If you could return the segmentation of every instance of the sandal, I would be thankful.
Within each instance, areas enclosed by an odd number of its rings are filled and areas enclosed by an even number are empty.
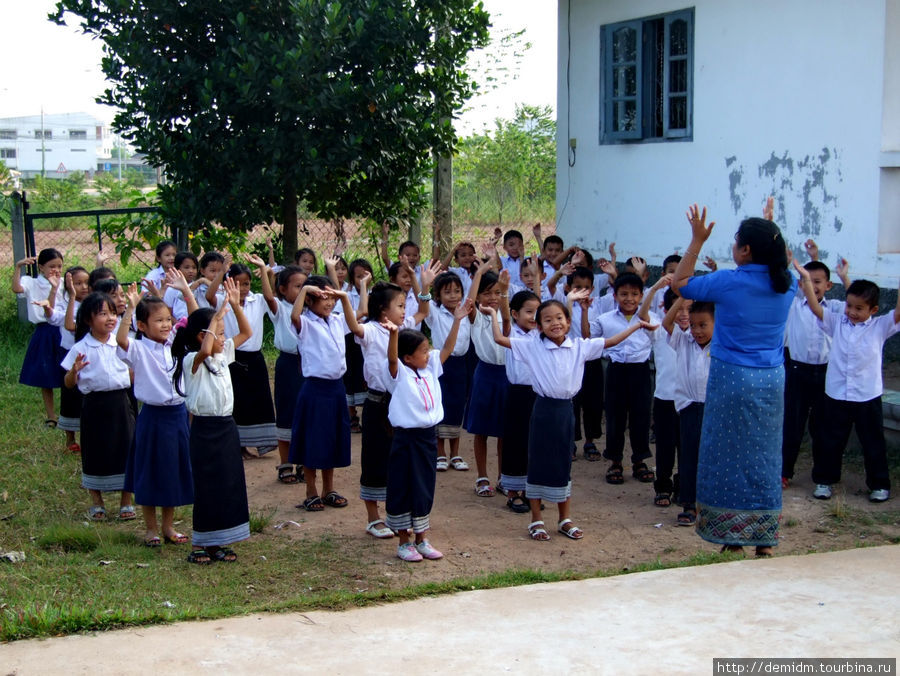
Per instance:
[[[213,563],[212,559],[208,553],[203,549],[196,549],[191,551],[186,560],[191,563],[202,565],[209,565]]]
[[[104,506],[96,505],[92,505],[89,509],[88,515],[90,520],[98,522],[101,521],[105,521],[107,518],[107,512]]]
[[[324,504],[336,508],[342,508],[348,506],[348,500],[335,491],[331,491],[325,495],[323,499]]]
[[[695,525],[697,516],[696,510],[691,508],[687,508],[676,516],[677,525],[689,527]]]
[[[495,488],[496,492],[508,497],[510,492],[509,490],[503,486],[502,482],[499,478]]]
[[[320,512],[324,510],[324,504],[319,496],[307,497],[301,504],[296,505],[297,508],[302,508],[309,512]]]
[[[462,457],[458,456],[455,456],[450,459],[450,464],[454,470],[461,471],[469,471],[469,465],[464,461]]]
[[[449,463],[447,457],[443,456],[438,456],[436,463],[436,471],[443,472],[447,471],[449,467]]]
[[[376,520],[369,522],[366,527],[366,531],[371,535],[377,539],[391,539],[394,535],[393,531],[387,526],[383,519],[376,519]],[[379,523],[382,527],[376,527]]]
[[[487,477],[480,477],[476,479],[475,486],[475,493],[480,497],[493,497],[495,493],[494,489],[490,484],[490,479]]]
[[[528,524],[528,529],[531,539],[538,541],[549,541],[550,537],[544,526],[545,526],[544,521],[535,521]]]
[[[237,561],[237,554],[231,549],[227,547],[208,547],[206,550],[207,554],[214,561],[230,563]]]
[[[146,537],[143,542],[144,546],[151,548],[157,548],[161,547],[161,539],[157,536],[152,536],[150,537]]]
[[[81,453],[81,446],[76,442],[67,445],[66,450],[73,454],[77,454]]]
[[[671,494],[667,492],[661,491],[662,492],[657,492],[654,498],[654,505],[658,507],[669,507],[671,504]]]
[[[128,521],[136,519],[136,514],[134,506],[130,505],[124,505],[120,507],[118,517],[118,521]]]
[[[620,485],[624,483],[623,468],[620,462],[613,462],[607,471],[605,476],[607,484]]]
[[[510,510],[516,513],[527,513],[530,509],[529,501],[521,495],[517,494],[508,498],[506,505]]]
[[[591,462],[594,462],[600,460],[602,456],[601,452],[597,450],[596,446],[593,442],[589,442],[583,445],[583,454],[585,459]]]
[[[58,420],[47,418],[43,424],[46,429],[52,430],[57,428],[58,424]]]
[[[276,468],[278,473],[278,481],[284,484],[295,484],[300,482],[294,471],[294,466],[290,463],[279,464]]]
[[[353,416],[350,420],[350,428],[352,433],[361,433],[361,427],[360,420],[359,416]]]
[[[655,473],[651,470],[649,468],[646,463],[642,462],[633,465],[632,476],[643,483],[649,483],[655,481]]]
[[[567,518],[558,523],[558,532],[573,540],[581,540],[584,536],[583,531],[575,525],[571,519]],[[568,529],[564,527],[568,525]]]
[[[164,542],[167,544],[186,544],[189,540],[188,536],[181,533],[175,532],[172,536],[166,535],[164,537]]]

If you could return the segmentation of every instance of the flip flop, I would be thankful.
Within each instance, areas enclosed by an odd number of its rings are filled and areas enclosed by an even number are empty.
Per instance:
[[[295,506],[310,512],[320,512],[324,510],[324,504],[322,500],[319,496],[313,496],[307,498],[301,503]]]
[[[188,536],[177,532],[172,536],[164,535],[164,540],[166,544],[186,544],[189,540]]]
[[[152,548],[157,548],[161,547],[161,539],[157,536],[152,536],[154,537],[145,538],[143,542],[144,546]]]
[[[335,491],[331,491],[325,495],[322,500],[325,505],[336,508],[342,508],[348,506],[348,500]]]
[[[119,508],[118,521],[128,521],[136,519],[136,514],[134,506],[130,505],[124,505]]]
[[[89,509],[88,515],[90,520],[96,522],[101,522],[107,520],[107,512],[105,507],[97,505],[92,505]]]

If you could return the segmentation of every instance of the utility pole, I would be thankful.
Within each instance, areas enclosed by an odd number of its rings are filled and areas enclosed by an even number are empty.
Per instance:
[[[41,142],[42,164],[41,175],[42,179],[45,178],[45,138],[44,119],[44,115],[43,106],[41,106]]]
[[[118,166],[118,180],[121,184],[122,178],[122,155],[121,140],[121,136],[117,135],[117,144]]]
[[[443,258],[448,252],[452,244],[452,157],[436,156],[433,186],[433,217],[432,250],[434,255]],[[440,39],[441,35],[447,31],[445,26],[437,26],[435,33],[435,39]],[[442,118],[441,124],[450,123],[449,118]],[[435,95],[439,100],[441,93],[436,91]],[[440,100],[436,108],[441,109]]]

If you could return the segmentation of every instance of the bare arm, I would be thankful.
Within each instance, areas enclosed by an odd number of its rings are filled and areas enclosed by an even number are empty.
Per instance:
[[[368,285],[372,278],[370,274],[366,273],[360,280],[359,285],[359,291],[360,301],[356,313],[357,321],[368,316]]]
[[[388,251],[389,226],[386,221],[382,223],[381,238],[379,248],[379,252],[383,263],[386,269],[389,269],[392,263]]]
[[[232,310],[238,325],[238,333],[232,338],[235,348],[237,348],[249,339],[253,333],[252,328],[240,305],[240,291],[238,286],[231,278],[227,278],[224,283],[226,294],[226,299]]]
[[[662,328],[670,335],[672,334],[674,326],[675,320],[685,300],[678,296],[672,306],[667,312],[662,322]]]
[[[341,286],[338,280],[336,272],[336,265],[338,261],[337,256],[333,256],[324,259],[325,269],[326,267],[326,273],[334,288],[338,290]]]
[[[364,329],[358,322],[356,316],[349,299],[347,292],[340,290],[332,289],[327,293],[339,299],[342,305],[345,320],[349,329],[355,336],[364,337]]]
[[[387,355],[388,361],[389,372],[392,378],[396,378],[398,373],[399,360],[398,355],[398,338],[399,330],[397,326],[388,321],[381,323],[389,332],[389,339]]]
[[[191,373],[194,374],[205,360],[212,355],[214,343],[216,339],[217,334],[224,332],[224,320],[223,318],[229,307],[227,303],[223,303],[221,307],[213,317],[210,322],[209,327],[203,331],[204,336],[199,349],[195,356],[191,366]]]
[[[64,382],[67,388],[71,389],[77,386],[78,373],[90,362],[84,361],[85,354],[78,354],[73,365],[66,373],[64,378]]]
[[[466,302],[459,304],[453,314],[454,319],[444,344],[440,352],[440,358],[442,363],[446,362],[453,350],[455,346],[461,321],[468,315],[470,309],[470,302],[467,298]]]
[[[126,295],[127,304],[125,312],[121,319],[116,335],[116,340],[118,347],[127,352],[130,346],[130,342],[128,334],[132,323],[132,317],[137,305],[141,301],[141,296],[136,284],[132,283],[128,288]]]
[[[27,257],[16,262],[12,278],[12,291],[15,293],[24,293],[25,289],[21,284],[21,268],[26,265],[34,264],[36,261],[36,257]]]
[[[198,305],[196,299],[191,291],[191,287],[181,271],[173,268],[167,271],[166,276],[166,280],[167,286],[175,289],[181,293],[185,303],[188,315],[189,315],[198,309]]]
[[[845,289],[846,290],[850,285],[851,281],[848,274],[849,268],[849,264],[847,260],[841,257],[836,267],[835,271]]]
[[[317,287],[307,286],[303,286],[298,294],[297,298],[294,303],[291,314],[291,321],[295,328],[299,331],[301,324],[301,317],[305,304],[305,299],[307,294],[311,289],[315,289],[312,295],[317,295],[317,292],[322,292]]]
[[[220,271],[210,283],[205,294],[207,301],[212,308],[217,308],[218,304],[217,294],[219,287],[223,282],[233,259],[230,254],[225,254],[225,261]]]
[[[500,292],[500,314],[502,319],[503,335],[509,335],[511,330],[511,315],[509,305],[509,296],[508,291],[510,274],[508,270],[504,269],[500,273],[498,277],[498,285]]]
[[[792,262],[800,277],[800,285],[807,300],[808,307],[819,320],[823,319],[824,315],[824,310],[815,295],[809,272],[795,259]]]
[[[75,315],[75,310],[76,296],[71,274],[66,274],[66,282],[68,293],[68,301],[64,321],[64,328],[68,331],[73,332],[76,330]]]
[[[698,206],[694,203],[688,210],[687,217],[692,229],[692,238],[672,277],[671,288],[680,295],[680,290],[694,274],[695,265],[700,253],[701,248],[712,232],[715,222],[710,222],[709,226],[706,226],[706,208],[704,207],[701,212]]]
[[[261,288],[262,294],[270,311],[277,314],[278,308],[278,303],[272,287],[269,275],[270,267],[259,256],[253,255],[248,255],[247,259],[249,263],[256,266],[260,272]],[[266,239],[270,249],[270,261],[273,257],[271,246],[271,239]]]
[[[649,321],[649,314],[650,308],[657,293],[671,284],[672,275],[664,275],[651,287],[650,292],[645,294],[638,312],[638,317],[643,321]]]
[[[562,252],[553,259],[549,261],[554,268],[558,270],[569,257],[573,255],[577,249],[577,246],[571,246]]]
[[[654,330],[659,327],[643,321],[639,321],[630,325],[623,331],[609,338],[605,338],[604,348],[612,347],[620,343],[636,331],[642,329]]]
[[[506,348],[511,348],[511,339],[507,336],[505,336],[501,330],[498,320],[496,311],[492,308],[488,308],[488,312],[491,318],[492,326],[492,331],[494,342]]]
[[[534,236],[537,243],[539,252],[543,252],[543,247],[544,241],[542,237],[541,223],[537,223],[532,227],[532,232]]]

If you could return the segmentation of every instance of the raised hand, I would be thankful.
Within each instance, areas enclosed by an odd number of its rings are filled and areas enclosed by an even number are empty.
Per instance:
[[[655,325],[647,321],[642,320],[638,320],[638,324],[644,329],[651,331],[656,330],[660,325]]]
[[[637,257],[632,257],[629,259],[629,263],[639,277],[643,277],[647,270],[646,263]]]
[[[542,233],[541,225],[540,223],[536,223],[532,228],[532,232],[536,239],[541,240],[541,231]]]
[[[229,304],[240,305],[240,289],[237,283],[232,278],[228,277],[223,281],[223,285],[225,292],[226,299]]]
[[[440,261],[436,260],[432,260],[428,266],[423,265],[423,268],[421,274],[421,285],[423,293],[427,293],[427,289],[429,289],[437,275],[440,274],[442,267]]]
[[[613,264],[615,264],[617,260],[617,256],[615,248],[615,242],[611,242],[608,248],[608,251],[610,255],[610,259]]]
[[[91,363],[85,360],[85,355],[78,353],[72,366],[72,370],[76,375],[87,366]]]
[[[809,256],[812,261],[819,261],[819,250],[817,245],[815,241],[811,238],[804,241],[804,246]]]
[[[360,278],[358,283],[361,290],[366,289],[372,280],[372,276],[370,272],[366,272],[363,277]]]
[[[247,254],[246,257],[247,262],[259,268],[263,268],[267,265],[263,259],[259,256],[255,254]]]
[[[578,248],[574,253],[571,260],[572,264],[576,267],[585,267],[587,260],[585,253],[582,249]]]
[[[674,275],[668,274],[661,276],[659,280],[652,287],[655,291],[664,287],[670,286],[673,276]]]
[[[183,274],[179,269],[171,268],[166,273],[166,281],[167,285],[183,293],[190,293],[190,286]]]
[[[126,294],[127,306],[132,309],[135,309],[139,303],[141,299],[141,295],[136,284],[132,282],[128,287]]]
[[[35,263],[37,259],[36,257],[26,257],[16,262],[16,267],[21,267],[26,265],[30,265]]]
[[[399,330],[398,326],[388,319],[385,319],[380,322],[380,324],[383,328],[390,332],[396,332]]]
[[[454,311],[453,316],[461,320],[469,315],[471,311],[474,306],[474,301],[470,298],[466,298],[465,301],[459,304]]]
[[[484,255],[488,257],[492,257],[496,255],[496,242],[492,240],[486,243],[482,247],[482,251]]]
[[[498,280],[497,285],[501,296],[508,294],[509,287],[510,281],[510,274],[508,269],[503,269],[498,276]]]
[[[53,309],[48,299],[42,299],[40,300],[32,301],[32,305],[46,309]]]
[[[701,211],[696,203],[688,208],[687,218],[691,226],[693,238],[701,242],[705,242],[710,236],[716,222],[710,222],[709,226],[706,225],[707,211],[705,206]]]
[[[494,228],[492,237],[491,242],[495,244],[500,241],[503,235],[502,229],[498,227]]]
[[[162,294],[161,289],[157,287],[155,283],[151,280],[147,278],[142,278],[141,282],[145,288],[147,288],[149,294],[161,298]]]
[[[560,268],[561,275],[566,277],[574,273],[576,266],[572,262],[568,262],[563,264]]]
[[[774,222],[774,196],[769,196],[766,201],[763,211],[763,218],[770,221]]]
[[[710,256],[706,256],[702,262],[705,267],[714,272],[718,269],[716,261]]]
[[[72,274],[67,272],[65,275],[65,286],[66,290],[70,297],[74,297],[76,293]]]
[[[573,302],[579,302],[582,300],[590,297],[590,289],[572,289],[567,295],[567,299]]]
[[[810,281],[811,277],[809,271],[804,268],[795,257],[792,261],[794,267],[798,274],[800,278],[802,283]]]
[[[484,305],[479,305],[478,310],[483,314],[491,316],[496,316],[496,309],[492,307]],[[468,302],[471,308],[472,303],[470,299],[467,299],[467,304]],[[459,307],[456,309],[459,310]]]
[[[326,258],[324,260],[325,265],[328,270],[333,270],[339,261],[338,256],[334,255]]]
[[[599,266],[600,270],[604,273],[613,278],[616,274],[616,268],[614,262],[605,259],[601,259]]]
[[[848,275],[849,267],[849,263],[845,258],[841,257],[838,262],[835,271],[838,277],[842,279]]]

